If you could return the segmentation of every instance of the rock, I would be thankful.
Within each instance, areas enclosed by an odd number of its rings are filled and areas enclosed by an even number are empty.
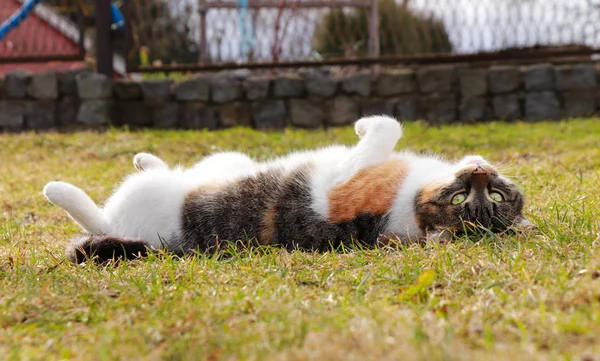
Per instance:
[[[63,72],[57,73],[58,82],[59,94],[69,96],[73,96],[78,94],[76,78],[78,74],[83,73],[91,73],[91,70],[87,68],[83,68],[81,69],[71,70]]]
[[[325,98],[329,98],[333,96],[337,93],[338,85],[338,81],[330,76],[325,76],[318,72],[310,72],[305,76],[306,82],[306,86],[308,94],[311,95]]]
[[[471,97],[462,99],[459,109],[460,116],[460,120],[467,121],[477,121],[486,120],[486,117],[489,112],[486,99],[485,97],[480,96],[478,97]]]
[[[537,64],[527,67],[524,71],[525,89],[530,92],[537,91],[554,90],[554,67],[550,64]]]
[[[299,97],[304,94],[304,81],[300,75],[291,73],[285,73],[277,75],[274,81],[273,91],[273,95],[278,98],[282,98]]]
[[[212,101],[216,103],[225,103],[230,102],[241,99],[241,83],[235,76],[231,75],[219,75],[211,77],[211,93]]]
[[[141,126],[150,125],[154,122],[150,112],[150,108],[147,103],[140,101],[119,101],[115,103],[115,123],[118,125],[122,125]]]
[[[347,125],[352,124],[359,119],[359,108],[357,102],[353,99],[347,96],[339,96],[327,102],[328,125],[335,126]]]
[[[4,94],[6,98],[20,99],[24,99],[27,95],[28,86],[32,75],[28,72],[23,70],[14,70],[7,73],[4,80]]]
[[[371,91],[371,85],[372,77],[370,71],[362,71],[345,77],[342,81],[342,88],[345,93],[350,94],[355,94],[366,97],[370,95]]]
[[[272,79],[267,77],[248,77],[244,84],[245,93],[248,100],[256,100],[268,98],[270,86]]]
[[[526,94],[525,105],[525,113],[527,118],[531,120],[542,120],[555,119],[560,116],[560,104],[558,99],[553,91],[543,91],[541,92],[530,92]]]
[[[596,89],[597,83],[595,69],[593,64],[583,63],[581,64],[557,66],[555,69],[556,83],[556,89],[561,90],[573,90]]]
[[[497,95],[492,98],[493,114],[495,119],[502,120],[514,120],[518,119],[522,117],[522,113],[518,95],[516,94],[506,94],[502,95]]]
[[[7,101],[0,101],[0,130],[14,131],[18,131],[23,129],[25,124],[25,111],[23,102]]]
[[[580,117],[592,115],[596,109],[596,105],[595,92],[588,90],[573,90],[569,91],[565,91],[562,95],[563,101],[563,115],[566,117]]]
[[[114,109],[112,101],[104,100],[85,100],[80,105],[77,116],[77,121],[91,127],[107,125],[111,123],[114,115]]]
[[[435,93],[427,97],[427,108],[426,115],[427,121],[433,124],[442,124],[454,122],[456,119],[457,107],[455,94],[451,93]]]
[[[379,115],[383,115],[394,116],[394,107],[395,103],[394,99],[365,99],[360,101],[361,109],[361,116]]]
[[[113,85],[113,90],[116,98],[122,100],[137,100],[141,99],[142,95],[142,91],[139,82],[128,80],[116,80]]]
[[[384,70],[380,73],[376,83],[376,94],[383,97],[399,95],[412,92],[416,90],[415,72],[410,69],[394,69],[392,70]]]
[[[79,73],[76,77],[77,88],[79,97],[80,99],[89,100],[93,100],[110,99],[112,96],[112,80],[102,74],[96,73]]]
[[[489,89],[492,94],[499,94],[508,93],[518,89],[520,84],[520,76],[518,68],[515,66],[493,66],[488,70],[488,75]]]
[[[28,129],[39,130],[45,130],[54,128],[56,126],[55,111],[55,102],[52,100],[39,100],[35,101],[30,101],[25,104],[25,124]]]
[[[458,78],[461,95],[463,99],[482,96],[487,93],[488,84],[488,74],[487,70],[481,69],[462,69],[458,71]]]
[[[180,124],[185,129],[207,129],[212,130],[217,129],[218,121],[216,112],[212,109],[207,107],[205,103],[199,102],[186,102],[180,104],[179,108],[180,116]]]
[[[78,111],[80,104],[78,97],[74,95],[67,96],[63,96],[60,100],[57,105],[56,114],[56,125],[61,128],[71,128],[77,124],[77,117]]]
[[[318,128],[324,125],[326,121],[325,103],[321,100],[313,99],[290,99],[288,104],[289,104],[291,124],[297,127],[306,128]]]
[[[142,94],[143,99],[152,101],[165,100],[165,101],[171,99],[171,88],[173,84],[173,80],[151,80],[147,81],[140,82],[140,86]]]
[[[419,98],[415,95],[408,95],[398,98],[396,101],[394,114],[398,120],[402,121],[409,120],[409,121],[418,120],[421,115]]]
[[[280,129],[286,127],[288,116],[284,101],[280,100],[266,100],[252,103],[252,114],[254,126],[258,129]]]
[[[32,74],[30,82],[28,86],[28,93],[32,98],[39,99],[49,99],[53,100],[58,98],[58,80],[57,76],[55,72],[45,72],[45,73]]]
[[[146,102],[150,110],[150,114],[152,123],[154,127],[161,129],[174,129],[180,127],[179,108],[179,103],[173,101],[163,100],[154,100]]]
[[[252,126],[251,108],[249,103],[241,102],[234,102],[231,103],[215,106],[215,109],[218,115],[219,123],[219,128],[225,128],[237,126],[250,127]]]
[[[432,93],[448,93],[452,91],[453,85],[455,78],[455,66],[440,65],[438,66],[431,66],[420,68],[417,73],[418,82],[420,91],[427,94]]]
[[[200,75],[180,82],[175,84],[174,89],[174,94],[176,99],[180,101],[201,101],[205,102],[209,101],[210,89],[210,77],[204,75]],[[196,123],[192,122],[193,123],[189,123],[193,125]]]

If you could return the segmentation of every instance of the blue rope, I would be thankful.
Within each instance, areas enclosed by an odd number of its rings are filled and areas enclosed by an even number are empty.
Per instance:
[[[250,19],[248,12],[248,0],[238,0],[239,4],[239,10],[238,19],[240,31],[241,41],[241,48],[242,56],[246,56],[254,45],[254,37],[252,25]]]
[[[35,7],[35,6],[39,4],[40,0],[27,0],[16,13],[12,15],[9,19],[5,20],[0,26],[0,41],[12,30],[16,28],[20,23],[22,21],[26,19]]]

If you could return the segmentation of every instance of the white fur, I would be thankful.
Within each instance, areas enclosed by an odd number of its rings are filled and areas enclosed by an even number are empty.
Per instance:
[[[454,176],[455,167],[434,157],[417,156],[409,153],[394,153],[394,149],[402,134],[402,128],[395,119],[384,116],[373,116],[360,119],[354,128],[361,141],[354,147],[332,146],[312,151],[298,152],[259,164],[243,154],[234,152],[217,153],[207,157],[188,169],[179,167],[169,168],[161,159],[146,153],[140,153],[134,157],[134,165],[140,172],[130,175],[107,201],[103,209],[98,208],[90,198],[79,188],[63,182],[50,182],[44,189],[44,195],[53,203],[65,209],[74,220],[87,232],[143,239],[156,248],[163,248],[163,242],[180,236],[181,213],[186,196],[197,187],[203,185],[220,185],[270,169],[276,168],[291,171],[309,163],[312,171],[310,182],[313,201],[312,209],[322,217],[328,218],[328,193],[335,186],[347,180],[358,171],[393,158],[405,159],[409,166],[408,175],[400,187],[391,212],[387,231],[410,236],[420,234],[414,216],[414,201],[417,191],[426,183],[437,179],[444,180]],[[462,161],[467,162],[483,161],[480,157],[471,157]]]

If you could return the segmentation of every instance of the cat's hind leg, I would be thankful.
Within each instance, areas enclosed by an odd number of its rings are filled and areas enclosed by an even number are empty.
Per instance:
[[[43,193],[50,202],[63,208],[75,222],[81,226],[86,232],[94,234],[109,233],[110,230],[105,216],[103,212],[84,191],[68,183],[58,181],[54,181],[48,183],[44,188]]]
[[[133,159],[134,166],[138,171],[142,171],[152,169],[167,169],[168,167],[166,163],[159,158],[151,154],[142,152],[135,155]]]

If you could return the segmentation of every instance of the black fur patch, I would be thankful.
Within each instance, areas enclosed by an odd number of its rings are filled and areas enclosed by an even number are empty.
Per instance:
[[[97,262],[102,263],[111,260],[132,259],[147,256],[149,249],[149,245],[142,240],[114,236],[81,234],[75,237],[71,242],[67,249],[67,256],[70,261],[77,264],[85,261],[88,259],[92,259]]]

